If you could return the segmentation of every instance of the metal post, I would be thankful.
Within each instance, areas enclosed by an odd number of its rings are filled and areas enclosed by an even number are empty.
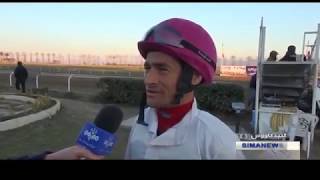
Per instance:
[[[318,76],[318,70],[319,58],[320,38],[320,24],[318,24],[318,27],[316,39],[314,46],[315,50],[315,72],[313,86],[313,92],[312,109],[312,114],[315,115],[316,115],[316,104],[317,106],[316,101],[317,92]]]
[[[10,75],[9,79],[10,85],[11,88],[12,86],[12,76],[14,73],[15,72],[11,72]]]
[[[267,28],[263,26],[262,30],[263,34],[262,39],[262,48],[261,52],[262,50],[261,55],[261,60],[263,61],[264,60],[265,48],[265,38],[266,34],[265,36],[266,29]]]
[[[319,54],[320,48],[319,50],[320,46],[320,24],[318,24],[318,27],[317,34],[315,48],[316,46],[315,53],[315,57],[318,61],[316,62],[319,63]]]
[[[73,75],[72,73],[68,78],[68,92],[71,92],[71,79]]]
[[[236,133],[239,133],[240,125],[240,118],[237,120],[235,130]],[[236,110],[236,115],[237,113],[238,117],[240,117],[240,115],[241,111],[240,110]]]
[[[264,50],[264,46],[265,40],[264,35],[265,37],[265,28],[263,25],[263,18],[262,16],[261,22],[259,39],[258,54],[256,78],[256,90],[255,107],[255,116],[254,114],[255,120],[255,124],[254,130],[256,135],[259,131],[258,130],[259,118],[258,120],[259,114],[259,92],[260,86],[261,70],[262,62],[264,55],[263,56]]]
[[[311,149],[310,145],[311,147],[311,141],[310,143],[311,139],[311,124],[312,124],[311,122],[308,126],[307,139],[307,161],[310,157],[310,147]]]
[[[305,40],[306,34],[304,32],[303,40],[302,53],[303,56],[304,54],[305,44]],[[303,57],[302,56],[302,58],[303,58]]]
[[[36,87],[38,90],[39,86],[39,78],[40,74],[37,74],[36,77]]]

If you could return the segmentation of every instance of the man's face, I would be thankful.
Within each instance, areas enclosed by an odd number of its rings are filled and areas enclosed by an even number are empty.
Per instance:
[[[147,104],[152,107],[156,108],[165,107],[169,107],[171,103],[175,96],[177,83],[179,77],[181,72],[181,67],[178,61],[174,58],[164,53],[160,52],[150,52],[147,56],[144,66],[145,70],[145,77],[144,82],[146,90],[147,100]]]

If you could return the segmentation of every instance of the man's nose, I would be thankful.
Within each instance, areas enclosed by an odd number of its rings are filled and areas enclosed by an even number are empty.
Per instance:
[[[159,79],[157,74],[155,70],[151,69],[147,72],[145,72],[144,76],[145,76],[144,80],[145,84],[153,84],[158,83]]]

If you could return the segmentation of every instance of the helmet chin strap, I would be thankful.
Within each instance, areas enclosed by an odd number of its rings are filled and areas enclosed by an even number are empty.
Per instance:
[[[193,71],[192,67],[185,63],[180,61],[181,63],[182,70],[177,85],[177,90],[175,96],[175,97],[171,103],[172,104],[176,104],[174,105],[180,104],[181,98],[187,93],[191,92],[196,86],[192,84]]]
[[[146,101],[146,92],[143,92],[142,97],[140,103],[139,111],[139,115],[138,118],[137,123],[145,126],[149,126],[147,125],[149,124],[145,123],[144,118],[144,110],[146,107],[147,106]]]

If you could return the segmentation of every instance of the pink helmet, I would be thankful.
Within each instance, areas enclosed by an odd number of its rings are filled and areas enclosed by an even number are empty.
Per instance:
[[[203,78],[202,83],[207,84],[212,83],[216,68],[217,56],[215,45],[212,39],[207,31],[203,29],[200,25],[188,20],[177,18],[173,18],[164,21],[158,24],[149,30],[146,36],[143,40],[138,42],[138,48],[141,55],[146,58],[148,52],[153,51],[160,51],[168,54],[174,57],[183,61],[188,64],[196,70]]]

